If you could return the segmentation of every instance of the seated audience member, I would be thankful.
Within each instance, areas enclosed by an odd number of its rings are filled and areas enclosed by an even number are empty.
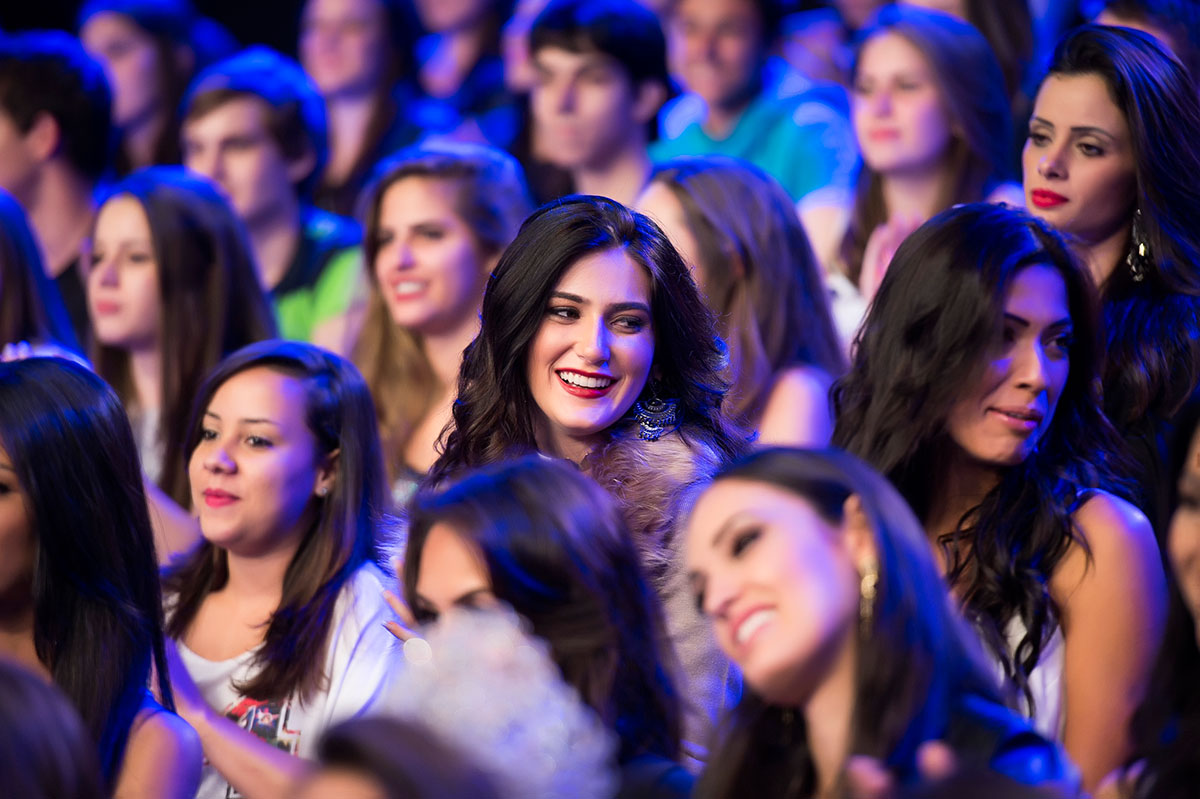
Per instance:
[[[442,142],[407,149],[383,163],[365,193],[366,255],[374,273],[366,318],[354,355],[375,400],[385,460],[396,500],[401,503],[438,457],[437,441],[450,420],[463,351],[477,335],[484,284],[530,208],[519,165],[503,152],[482,145]]]
[[[1148,34],[1156,39],[1179,59],[1188,70],[1194,84],[1200,84],[1200,7],[1192,0],[1102,0],[1100,11],[1093,20],[1096,24],[1132,28]]]
[[[659,164],[639,201],[640,210],[657,220],[691,268],[702,294],[717,318],[719,330],[729,349],[728,377],[731,387],[725,402],[729,412],[745,428],[757,431],[759,444],[826,446],[832,433],[832,415],[827,395],[832,381],[845,369],[844,359],[829,310],[822,273],[787,194],[776,181],[751,164],[719,156],[679,158]]]
[[[92,236],[87,271],[88,302],[95,332],[91,354],[97,372],[115,388],[130,416],[152,504],[159,558],[165,560],[195,544],[197,536],[194,520],[186,513],[189,497],[183,454],[187,415],[201,381],[223,356],[244,344],[275,336],[275,325],[241,224],[210,183],[176,168],[158,167],[136,172],[114,185],[98,211]]]
[[[415,143],[422,131],[408,118],[415,95],[416,72],[415,43],[419,27],[411,0],[306,0],[300,17],[299,60],[324,99],[328,123],[329,155],[315,190],[314,203],[320,208],[349,217],[355,213],[360,192],[376,162],[395,151]]]
[[[535,78],[530,98],[534,129],[533,134],[546,160],[570,172],[575,192],[609,197],[627,205],[632,203],[649,178],[651,163],[646,147],[658,111],[666,98],[671,81],[667,71],[665,41],[658,18],[636,0],[553,0],[533,21],[529,46]]]
[[[201,753],[194,731],[175,714],[164,647],[163,615],[152,534],[132,432],[117,397],[104,382],[80,365],[53,357],[0,363],[0,614],[0,655],[13,658],[62,690],[78,713],[95,754],[70,763],[57,778],[65,780],[98,762],[105,789],[118,799],[191,799],[199,780]],[[17,788],[32,772],[2,782],[7,795],[28,796]],[[25,712],[45,723],[52,708],[27,706]],[[158,683],[161,704],[149,691],[152,669],[162,678]],[[0,726],[8,736],[23,723],[10,719]],[[67,738],[70,725],[54,734]]]
[[[402,583],[406,602],[418,623],[430,622],[455,608],[489,606],[502,602],[512,606],[549,645],[551,657],[566,680],[618,738],[617,760],[623,773],[621,796],[686,797],[693,779],[677,762],[682,757],[680,700],[673,683],[674,654],[669,648],[660,608],[645,579],[632,538],[611,497],[572,464],[534,455],[471,471],[448,487],[418,494],[409,507],[409,526]]]
[[[311,204],[312,195],[328,157],[326,117],[321,96],[296,63],[265,48],[252,48],[207,69],[196,78],[185,96],[181,113],[183,164],[217,183],[246,227],[261,280],[271,297],[282,338],[310,341],[340,354],[349,351],[357,325],[356,307],[365,296],[366,276],[361,263],[360,232],[352,220],[319,210]]]
[[[56,286],[44,271],[41,255],[22,208],[12,196],[0,188],[0,345],[5,347],[23,342],[35,347],[49,345],[77,353],[80,349]]]
[[[179,164],[179,112],[180,100],[192,76],[203,67],[236,49],[233,40],[219,26],[196,14],[190,0],[86,0],[79,11],[77,22],[81,43],[105,68],[112,90],[112,122],[119,136],[116,164],[118,177],[152,165]]]
[[[0,129],[6,129],[4,154],[0,164],[0,185],[22,205],[35,234],[47,274],[54,279],[70,318],[76,341],[85,346],[90,338],[87,305],[79,259],[82,245],[93,224],[95,210],[94,197],[95,186],[108,169],[112,151],[111,94],[101,66],[91,59],[76,40],[62,32],[43,32],[0,38]]]
[[[372,562],[384,521],[386,486],[370,394],[355,368],[340,357],[300,342],[268,341],[246,347],[222,361],[198,390],[184,441],[193,501],[204,540],[197,550],[167,573],[165,581],[171,672],[179,712],[197,731],[207,760],[198,798],[285,796],[328,726],[374,710],[393,665],[383,575]]]
[[[948,581],[1005,677],[1017,685],[1024,710],[1042,734],[1062,740],[1089,790],[1130,754],[1126,725],[1145,688],[1160,639],[1166,600],[1162,565],[1151,527],[1143,514],[1112,492],[1126,489],[1118,477],[1120,440],[1100,409],[1097,380],[1102,350],[1094,287],[1086,269],[1056,232],[1024,212],[996,205],[972,204],[945,211],[918,229],[897,251],[864,324],[849,372],[835,385],[835,443],[870,462],[900,490],[923,524]]]
[[[953,609],[922,529],[893,486],[859,460],[836,450],[768,449],[724,468],[699,498],[688,521],[687,560],[692,591],[726,652],[741,668],[747,688],[697,789],[697,797],[836,796],[845,790],[847,760],[855,754],[877,758],[903,784],[916,777],[920,744],[938,740],[952,752],[959,768],[984,767],[1023,782],[1069,781],[1071,768],[1057,746],[1043,738],[1004,705],[1002,693],[974,635]]]

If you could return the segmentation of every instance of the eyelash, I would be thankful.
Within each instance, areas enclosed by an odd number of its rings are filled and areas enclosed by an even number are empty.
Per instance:
[[[633,333],[641,332],[647,325],[646,321],[636,316],[621,316],[613,319],[610,324],[624,332]],[[551,306],[547,311],[547,315],[565,321],[577,321],[581,316],[579,309],[572,306]]]
[[[269,448],[273,446],[273,442],[263,436],[255,435],[249,435],[245,440],[247,444],[253,448]],[[200,436],[201,441],[211,442],[216,440],[218,436],[218,432],[210,428],[202,428]]]
[[[1078,149],[1083,156],[1089,158],[1099,157],[1105,155],[1105,150],[1101,147],[1092,143],[1082,142],[1077,145]],[[1034,145],[1040,147],[1048,145],[1051,141],[1051,137],[1043,133],[1030,131],[1028,135],[1029,141]]]

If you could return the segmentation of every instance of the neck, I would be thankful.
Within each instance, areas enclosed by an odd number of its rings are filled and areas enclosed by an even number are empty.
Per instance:
[[[163,112],[154,112],[139,120],[132,122],[122,130],[123,147],[132,169],[139,169],[153,164],[155,160],[155,151],[160,137],[167,123],[167,115]]]
[[[18,609],[3,609],[0,613],[0,657],[10,658],[40,674],[49,677],[49,671],[41,662],[37,655],[34,640],[34,610],[31,602],[26,602]]]
[[[328,182],[335,183],[343,181],[353,168],[364,145],[364,141],[376,107],[376,98],[373,93],[368,92],[328,97],[326,106],[328,122],[330,156],[325,171]]]
[[[832,796],[850,747],[851,721],[856,699],[855,680],[857,657],[857,627],[851,627],[828,675],[816,689],[802,708],[807,732],[807,737],[818,781],[818,796]]]
[[[726,138],[757,95],[761,92],[762,87],[760,83],[756,83],[734,99],[724,103],[708,103],[706,115],[701,125],[702,130],[712,138],[720,140]]]
[[[442,387],[443,393],[456,391],[458,374],[462,363],[463,351],[476,337],[480,329],[479,310],[477,307],[460,325],[452,329],[434,334],[421,334],[421,347]]]
[[[142,348],[129,351],[130,372],[138,407],[141,411],[159,410],[162,399],[162,366],[161,351],[157,345],[151,345]]]
[[[273,290],[285,276],[295,255],[300,237],[300,205],[294,194],[289,193],[279,206],[248,226],[249,238],[261,279],[267,290]]]
[[[249,604],[266,603],[277,608],[282,596],[285,575],[300,544],[298,539],[294,542],[263,554],[239,555],[231,551],[226,552],[227,559],[228,579],[222,591]]]
[[[944,165],[939,165],[932,169],[924,169],[883,175],[881,181],[882,194],[889,219],[905,218],[926,221],[940,211],[944,202],[944,189],[947,177]]]
[[[1131,231],[1129,225],[1125,224],[1108,234],[1092,241],[1083,240],[1081,248],[1082,254],[1097,286],[1102,290],[1105,284],[1114,272],[1125,265],[1125,258],[1130,247]]]
[[[58,277],[80,253],[84,241],[90,229],[95,211],[91,188],[86,181],[61,167],[48,165],[24,204],[31,226],[35,232],[47,274],[52,277]]]
[[[468,26],[463,28],[434,34],[432,52],[420,71],[419,79],[423,89],[434,98],[448,98],[460,89],[467,76],[482,55],[483,47],[483,31],[481,26]]]
[[[952,450],[942,459],[946,466],[941,473],[941,480],[935,483],[936,490],[931,493],[931,503],[924,523],[928,536],[934,538],[957,529],[960,521],[966,514],[979,505],[990,490],[999,482],[1000,474],[996,468],[975,461],[953,445],[948,445]]]
[[[601,165],[585,167],[571,172],[577,193],[608,197],[627,206],[632,204],[648,180],[652,167],[643,137],[639,137]]]

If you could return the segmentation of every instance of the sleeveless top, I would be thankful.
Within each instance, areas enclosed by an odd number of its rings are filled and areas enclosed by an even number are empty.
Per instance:
[[[1022,695],[1019,702],[1019,710],[1028,718],[1039,733],[1051,740],[1062,740],[1065,722],[1065,700],[1063,683],[1065,644],[1061,626],[1056,626],[1053,633],[1041,651],[1039,661],[1027,679],[1035,704],[1031,713],[1026,698]],[[1020,617],[1015,615],[1004,630],[1010,653],[1014,652],[1026,633],[1026,629]]]

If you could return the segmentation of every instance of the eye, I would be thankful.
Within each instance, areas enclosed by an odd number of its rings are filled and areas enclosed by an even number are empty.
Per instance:
[[[438,617],[438,613],[428,603],[417,601],[412,608],[414,618],[419,624],[423,625],[432,623],[436,621]]]
[[[1006,325],[1003,329],[1001,337],[1001,341],[1005,348],[1015,343],[1017,338],[1017,331],[1012,327]]]
[[[438,241],[444,239],[447,233],[441,228],[422,228],[417,231],[419,236],[427,240],[434,241]]]
[[[15,492],[15,487],[4,481],[0,481],[0,496],[8,495]]]
[[[579,309],[573,306],[551,306],[547,311],[548,315],[564,321],[572,321],[580,319]]]
[[[211,428],[206,427],[201,429],[200,438],[201,441],[212,441],[217,439],[217,431]]]
[[[251,435],[246,437],[246,443],[253,448],[269,448],[273,446],[272,442],[267,438],[257,435]]]
[[[612,323],[614,327],[626,332],[633,333],[641,332],[646,326],[646,321],[640,317],[636,316],[621,316],[614,319]]]
[[[762,529],[755,527],[741,532],[734,537],[731,544],[731,555],[736,558],[740,556],[761,537]]]
[[[1094,144],[1086,143],[1080,143],[1078,146],[1079,151],[1086,157],[1098,157],[1104,155],[1104,149]]]
[[[1065,332],[1055,336],[1050,342],[1050,348],[1054,351],[1065,356],[1069,352],[1074,343],[1074,338],[1072,332]]]
[[[1040,132],[1030,131],[1028,135],[1028,140],[1036,146],[1046,146],[1050,141],[1050,136]]]
[[[150,262],[153,260],[153,256],[148,252],[131,252],[128,257],[128,259],[131,263],[138,264],[145,264]]]

